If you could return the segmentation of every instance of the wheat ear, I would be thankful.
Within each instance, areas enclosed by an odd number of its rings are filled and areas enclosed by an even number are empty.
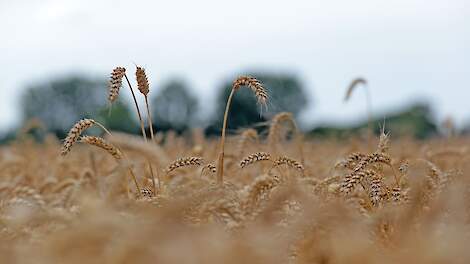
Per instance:
[[[274,145],[281,140],[281,127],[284,122],[289,124],[289,125],[294,132],[295,133],[297,133],[297,126],[293,118],[292,113],[284,112],[282,112],[277,114],[272,118],[271,123],[269,129],[268,138],[268,142],[272,145]]]
[[[247,166],[255,163],[260,161],[264,161],[271,160],[271,155],[268,153],[262,152],[258,152],[249,155],[240,161],[240,166],[241,168],[245,168]]]
[[[184,158],[180,158],[171,163],[167,168],[166,171],[168,173],[174,170],[182,167],[191,166],[199,166],[203,165],[204,161],[201,157],[186,157]]]
[[[69,130],[67,137],[65,138],[64,143],[61,150],[61,155],[64,156],[69,153],[72,147],[77,141],[82,133],[89,128],[95,124],[96,124],[96,121],[92,119],[82,119],[75,123],[73,127]]]
[[[304,167],[301,162],[300,162],[296,160],[285,156],[280,156],[282,157],[278,157],[273,163],[273,168],[276,167],[283,165],[285,165],[299,171],[303,173],[304,171]]]
[[[149,123],[150,131],[152,142],[154,142],[154,134],[152,121],[151,114],[149,107],[148,99],[149,87],[150,87],[147,76],[146,77],[145,69],[142,68],[137,66],[136,69],[136,78],[138,86],[139,91],[144,95],[146,104],[148,123]]]
[[[98,126],[102,129],[110,136],[112,136],[112,135],[103,125],[96,121],[92,119],[84,119],[79,121],[72,127],[68,133],[68,135],[64,141],[61,152],[61,155],[64,156],[69,152],[70,152],[71,148],[77,141],[80,137],[83,132],[87,129],[94,125]],[[129,166],[128,168],[130,172],[136,186],[138,192],[140,193],[140,189],[138,184],[137,179],[131,167]],[[126,159],[127,159],[123,152],[121,152]]]
[[[123,67],[117,67],[115,68],[114,68],[111,74],[110,79],[108,84],[109,88],[109,92],[108,99],[110,103],[112,103],[118,98],[120,89],[122,86],[122,80],[124,76],[126,69]]]
[[[236,79],[233,83],[231,91],[227,101],[224,116],[222,131],[220,145],[219,155],[217,167],[217,181],[219,185],[223,184],[224,159],[225,136],[228,116],[229,111],[232,99],[235,93],[240,87],[245,86],[249,87],[255,94],[257,99],[258,103],[265,105],[268,98],[267,92],[258,80],[252,77],[246,76],[241,76]]]
[[[113,145],[105,141],[103,138],[94,136],[83,136],[80,138],[80,142],[81,142],[98,147],[105,150],[106,151],[116,159],[118,160],[122,158],[122,154],[120,150]]]

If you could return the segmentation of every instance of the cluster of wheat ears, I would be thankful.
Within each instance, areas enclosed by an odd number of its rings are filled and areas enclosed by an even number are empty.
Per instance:
[[[205,138],[201,130],[194,129],[190,136],[180,137],[171,132],[164,134],[153,130],[148,101],[149,83],[144,68],[136,67],[137,88],[145,99],[150,136],[146,134],[145,123],[125,68],[117,67],[112,72],[109,87],[109,103],[117,100],[124,78],[133,96],[142,132],[142,137],[109,130],[93,119],[83,119],[73,125],[63,143],[49,133],[41,144],[28,137],[28,130],[43,126],[37,122],[25,125],[17,141],[0,149],[0,261],[7,263],[304,263],[469,263],[470,253],[465,247],[470,241],[470,181],[467,176],[469,156],[465,146],[470,141],[462,137],[440,138],[424,141],[405,138],[394,140],[383,130],[376,140],[369,135],[366,143],[360,137],[343,140],[328,140],[304,139],[291,113],[278,113],[269,123],[265,135],[250,127],[233,136],[226,136],[226,127],[232,98],[242,86],[251,89],[260,104],[265,104],[269,97],[261,82],[252,77],[242,76],[234,81],[226,107],[220,140]],[[86,135],[87,130],[94,126],[105,132],[103,137]],[[365,84],[364,79],[353,82],[347,93],[348,98],[357,84]],[[56,155],[60,145],[62,155]]]

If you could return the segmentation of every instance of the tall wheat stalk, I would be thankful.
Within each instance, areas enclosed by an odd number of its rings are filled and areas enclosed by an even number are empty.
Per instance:
[[[267,92],[262,85],[258,80],[252,77],[246,76],[241,76],[236,79],[233,83],[231,91],[227,101],[224,115],[220,146],[217,168],[217,181],[219,185],[223,185],[224,162],[224,158],[225,138],[227,122],[229,112],[232,99],[235,93],[240,87],[245,86],[249,87],[254,93],[259,103],[265,105],[268,98]]]
[[[137,102],[134,91],[133,90],[132,86],[126,74],[124,74],[124,76],[127,82],[133,98],[138,116],[141,128],[141,130],[143,137],[146,142],[147,138],[144,126],[143,120],[141,114],[140,109]]]
[[[347,102],[351,97],[353,93],[357,86],[361,85],[363,86],[366,93],[366,105],[368,116],[368,143],[370,148],[372,145],[372,138],[373,138],[372,134],[373,121],[372,108],[372,104],[370,90],[366,79],[360,77],[355,79],[350,83],[345,95],[344,102]]]
[[[154,142],[154,134],[152,121],[151,114],[149,107],[148,99],[149,87],[150,87],[147,76],[146,77],[145,69],[142,68],[138,66],[136,68],[136,79],[138,84],[138,88],[140,92],[144,95],[145,99],[147,113],[147,117],[150,129],[150,131],[152,142]]]

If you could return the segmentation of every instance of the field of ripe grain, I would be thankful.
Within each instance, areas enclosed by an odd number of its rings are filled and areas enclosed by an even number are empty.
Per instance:
[[[193,130],[190,136],[179,137],[172,133],[149,135],[145,137],[109,131],[93,119],[83,119],[73,125],[63,142],[53,135],[47,135],[42,143],[35,142],[24,130],[16,141],[0,148],[0,254],[2,263],[469,263],[470,254],[466,247],[470,241],[470,192],[468,138],[438,138],[425,141],[393,137],[393,132],[362,138],[321,140],[304,137],[289,113],[280,113],[273,118],[266,132],[259,134],[251,128],[234,135],[225,134],[225,121],[221,138],[207,139],[200,130]],[[241,86],[250,88],[261,104],[270,99],[261,83],[251,77],[241,77],[234,82],[231,98]],[[110,102],[118,96],[126,71],[121,68],[115,68],[110,84]],[[138,89],[145,97],[148,92],[145,77],[137,75]],[[92,127],[103,129],[103,137],[87,136],[87,130]]]
[[[0,253],[3,263],[381,263],[466,263],[470,258],[467,246],[469,241],[470,183],[468,176],[468,151],[464,146],[470,143],[468,139],[437,140],[424,142],[393,138],[369,150],[366,142],[354,139],[342,142],[306,140],[302,144],[303,153],[299,153],[297,142],[280,140],[274,145],[268,145],[265,138],[247,139],[241,135],[229,137],[227,141],[223,184],[218,184],[214,166],[208,166],[217,156],[217,142],[204,140],[195,130],[192,138],[179,138],[168,134],[164,143],[146,143],[139,137],[121,134],[114,134],[113,144],[119,145],[129,161],[121,162],[101,149],[85,145],[77,145],[67,157],[59,157],[60,141],[50,135],[42,145],[26,138],[0,149]],[[128,171],[129,164],[133,170],[141,191],[139,195]],[[155,192],[149,167],[150,162],[155,173]],[[175,162],[180,157],[192,157]],[[395,176],[400,180],[397,187]]]

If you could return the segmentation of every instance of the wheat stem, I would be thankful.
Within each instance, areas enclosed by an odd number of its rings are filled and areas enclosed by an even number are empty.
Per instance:
[[[225,135],[228,116],[229,111],[232,99],[234,94],[236,90],[232,87],[231,92],[228,98],[225,111],[224,116],[222,131],[220,146],[220,150],[219,155],[217,167],[217,181],[220,185],[223,183],[224,157]]]
[[[134,93],[133,90],[132,86],[126,74],[124,74],[124,76],[127,82],[133,98],[136,108],[136,109],[140,123],[142,135],[145,141],[147,141],[146,133],[145,130],[144,125],[141,114],[136,98]]]
[[[152,120],[151,113],[149,108],[148,97],[149,96],[145,95],[145,100],[147,111],[147,116],[149,124],[151,137],[151,141],[154,142],[154,134]]]

